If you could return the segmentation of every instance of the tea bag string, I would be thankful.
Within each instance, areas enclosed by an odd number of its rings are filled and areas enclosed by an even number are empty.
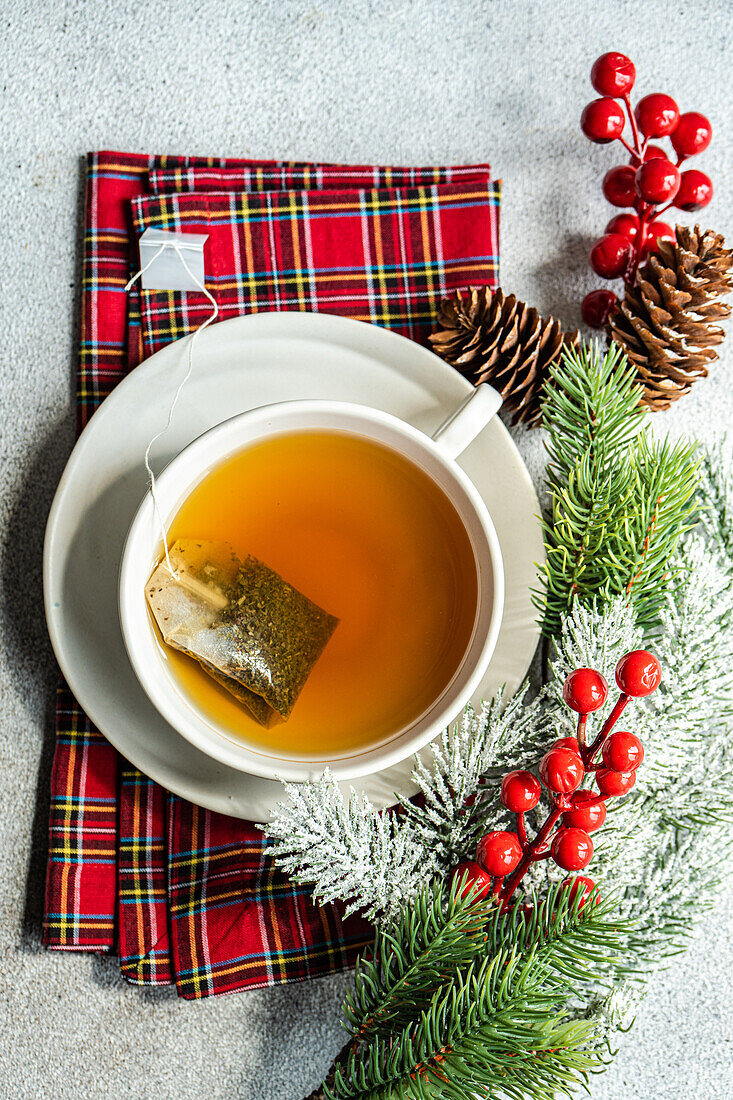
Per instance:
[[[170,429],[177,404],[181,394],[193,371],[193,359],[195,343],[199,335],[219,317],[219,307],[217,301],[192,270],[187,262],[180,246],[174,242],[164,242],[144,266],[135,273],[125,286],[126,293],[168,247],[174,250],[192,281],[208,300],[212,307],[212,312],[192,334],[189,341],[187,369],[176,390],[170,406],[166,423],[162,429],[151,438],[145,451],[144,462],[155,513],[162,535],[166,564],[172,576],[177,577],[177,572],[173,567],[171,562],[167,532],[158,500],[155,475],[150,464],[150,456],[153,446]]]

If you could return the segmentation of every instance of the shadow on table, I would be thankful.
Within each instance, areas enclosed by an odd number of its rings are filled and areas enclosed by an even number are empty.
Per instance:
[[[85,973],[95,985],[102,989],[111,991],[123,989],[128,991],[130,996],[140,1000],[143,1004],[152,1005],[177,1000],[177,995],[175,987],[171,985],[165,986],[133,985],[123,977],[117,955],[109,953],[92,953],[87,958],[88,969]]]
[[[585,293],[599,284],[588,265],[588,258],[594,239],[586,234],[574,233],[563,237],[560,247],[551,253],[548,258],[535,269],[534,274],[539,290],[536,306],[543,316],[551,314],[557,318],[566,331],[574,330],[581,323],[580,304]],[[586,286],[579,297],[577,288]]]
[[[0,605],[2,609],[2,644],[8,667],[24,707],[35,719],[42,713],[41,741],[26,883],[26,900],[20,935],[22,950],[40,951],[44,901],[50,785],[55,739],[55,699],[58,671],[46,629],[43,601],[42,566],[45,525],[59,479],[73,444],[73,433],[82,277],[82,251],[85,192],[85,160],[79,159],[77,182],[77,254],[74,277],[68,296],[74,319],[69,350],[69,390],[66,405],[25,458],[23,470],[10,496],[0,561]]]
[[[58,671],[47,634],[43,604],[42,557],[45,523],[58,479],[69,451],[71,436],[68,420],[65,416],[36,447],[29,459],[10,506],[0,567],[0,601],[2,605],[3,652],[23,706],[34,719],[42,715],[40,732],[42,739],[38,765],[36,792],[26,884],[26,902],[21,931],[21,944],[25,950],[39,950],[43,913],[49,805],[49,790],[55,740],[55,699]]]

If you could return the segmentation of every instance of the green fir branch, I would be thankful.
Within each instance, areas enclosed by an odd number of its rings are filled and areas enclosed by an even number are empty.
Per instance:
[[[564,885],[556,885],[528,911],[524,906],[502,913],[495,902],[461,896],[460,882],[447,891],[437,883],[424,889],[391,930],[378,931],[372,958],[359,964],[345,1010],[352,1039],[336,1063],[321,1095],[328,1097],[394,1100],[399,1097],[464,1097],[468,1089],[496,1097],[547,1097],[572,1091],[590,1070],[602,1067],[601,1045],[593,1021],[582,1021],[570,1002],[582,1003],[582,991],[592,969],[596,988],[610,988],[619,974],[624,942],[631,927],[619,921],[612,901],[592,894],[583,907]]]
[[[463,1100],[474,1090],[483,1096],[550,1099],[564,1092],[567,1097],[592,1069],[598,1068],[601,1059],[592,1051],[593,1024],[567,1021],[561,1013],[562,994],[532,954],[523,957],[506,950],[495,957],[476,960],[445,989],[440,987],[426,1009],[402,1029],[353,1049],[343,1066],[337,1066],[332,1088],[325,1088],[325,1097],[341,1100],[396,1100],[400,1098]]]
[[[480,1095],[524,1100],[529,1097],[548,1100],[561,1094],[570,1095],[602,1061],[594,1047],[595,1027],[590,1021],[569,1021],[563,1011],[563,992],[533,955],[518,956],[507,949],[490,958],[475,961],[446,988],[438,988],[428,1007],[403,1028],[352,1049],[344,1064],[336,1067],[332,1087],[326,1086],[323,1094],[331,1100],[400,1100],[404,1098],[462,1100],[474,1090]]]
[[[648,632],[654,631],[671,579],[668,562],[681,536],[690,527],[698,474],[694,447],[684,443],[654,442],[648,437],[633,370],[615,345],[603,354],[598,345],[567,350],[551,373],[543,412],[548,432],[548,486],[551,498],[549,512],[543,522],[546,551],[542,590],[535,594],[535,602],[543,614],[543,633],[556,638],[575,603],[593,599],[604,603],[621,594],[635,609],[639,624]]]
[[[423,888],[410,906],[406,908],[394,928],[377,930],[372,957],[362,959],[357,963],[354,988],[347,996],[344,1013],[353,1034],[359,1038],[372,1033],[390,1031],[396,1024],[405,1025],[430,1002],[436,989],[451,979],[456,971],[467,966],[480,953],[485,953],[485,926],[496,903],[491,900],[476,900],[475,891],[466,891],[465,898],[460,894],[461,881],[456,880],[448,892],[439,879],[431,888]]]
[[[561,360],[551,368],[543,408],[543,418],[548,434],[548,483],[555,488],[565,485],[571,472],[577,469],[583,457],[592,453],[597,469],[604,469],[625,451],[644,423],[646,414],[640,403],[641,391],[635,380],[635,370],[628,363],[621,349],[615,343],[604,353],[597,342],[591,345],[565,349]]]
[[[617,897],[602,897],[597,890],[591,893],[582,906],[580,897],[573,898],[568,887],[561,882],[551,885],[542,897],[532,896],[529,905],[517,906],[504,912],[497,910],[487,928],[487,951],[492,954],[509,947],[523,955],[534,954],[535,958],[578,989],[583,987],[592,971],[594,982],[601,986],[605,981],[610,984],[622,974],[631,973],[635,968],[627,970],[625,948],[634,926],[632,922],[621,922],[618,918]]]
[[[658,625],[660,613],[673,580],[675,567],[672,560],[681,537],[694,526],[695,494],[699,479],[696,444],[650,440],[646,434],[641,434],[634,443],[635,489],[631,514],[625,519],[619,556],[611,565],[611,590],[622,594],[635,610],[639,626],[647,632]]]

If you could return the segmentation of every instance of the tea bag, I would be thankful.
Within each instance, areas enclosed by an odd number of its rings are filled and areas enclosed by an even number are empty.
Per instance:
[[[146,590],[148,602],[165,643],[195,658],[211,677],[232,693],[259,723],[266,726],[288,718],[305,682],[339,621],[323,610],[258,559],[250,555],[242,563],[227,543],[181,539],[170,548],[170,566],[164,559],[151,574]]]

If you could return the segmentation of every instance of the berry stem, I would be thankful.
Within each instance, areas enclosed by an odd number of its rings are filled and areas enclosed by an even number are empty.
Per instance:
[[[500,896],[503,903],[502,910],[506,908],[517,886],[524,876],[531,863],[538,858],[545,858],[545,855],[537,856],[537,850],[541,849],[550,832],[558,820],[563,811],[559,805],[555,802],[546,819],[535,838],[528,846],[516,869],[504,883]]]
[[[643,152],[641,146],[637,124],[631,105],[630,95],[628,92],[624,94],[623,99],[629,119],[631,127],[634,143],[634,149],[630,151],[637,157],[641,163],[643,156]]]
[[[654,207],[642,203],[642,208],[637,210],[639,221],[639,227],[631,262],[623,277],[626,286],[633,286],[636,281],[637,274],[646,240],[646,231],[648,222],[656,216]],[[622,138],[620,139],[640,166],[643,163],[647,142],[642,143],[628,92],[623,97],[633,136],[633,149]]]
[[[609,715],[603,724],[600,731],[591,745],[581,752],[581,756],[586,770],[588,770],[598,749],[606,739],[613,728],[630,699],[630,696],[622,692]]]
[[[549,835],[562,813],[573,804],[566,795],[555,795],[548,815],[533,841],[528,842],[524,813],[516,814],[517,831],[523,850],[523,855],[514,872],[507,878],[499,881],[498,888],[494,887],[493,896],[501,897],[502,911],[506,909],[513,894],[532,862],[550,857],[552,850],[545,845]],[[593,763],[593,758],[613,728],[630,699],[628,694],[621,692],[610,713],[591,745],[586,744],[586,731],[587,715],[579,714],[577,730],[581,758],[587,773],[598,770],[599,766]],[[593,804],[606,801],[607,796],[599,794]]]
[[[647,236],[647,226],[649,221],[656,217],[657,213],[654,207],[644,204],[643,209],[638,213],[639,221],[639,227],[635,244],[632,255],[632,261],[624,278],[624,282],[629,286],[635,285],[638,270]]]
[[[517,833],[523,849],[526,850],[529,843],[526,828],[525,816],[524,812],[520,812],[516,815]]]
[[[576,735],[581,750],[585,748],[586,744],[586,729],[588,714],[579,714]]]
[[[638,155],[633,147],[625,140],[623,136],[619,136],[617,139],[626,149],[635,159]]]

